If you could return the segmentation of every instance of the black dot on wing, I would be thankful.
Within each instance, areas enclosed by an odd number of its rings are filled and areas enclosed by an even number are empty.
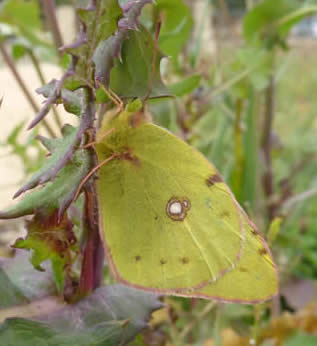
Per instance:
[[[246,268],[242,267],[240,267],[239,270],[241,272],[248,272],[248,270]]]
[[[189,262],[189,258],[187,257],[183,257],[181,260],[182,263],[184,264],[188,264]]]
[[[161,259],[160,262],[161,265],[164,265],[168,262],[164,259]]]
[[[135,259],[137,262],[141,260],[141,256],[140,255],[136,255],[138,256],[135,256]]]
[[[229,211],[225,210],[226,211],[222,211],[219,215],[221,218],[225,218],[228,217],[226,218],[230,217],[230,215]]]

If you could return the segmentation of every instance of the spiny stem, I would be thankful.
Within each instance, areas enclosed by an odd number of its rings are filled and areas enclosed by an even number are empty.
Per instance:
[[[84,295],[88,294],[96,288],[100,286],[102,282],[103,272],[104,254],[103,245],[99,234],[98,211],[96,187],[94,181],[90,181],[85,184],[84,195],[85,197],[83,215],[83,238],[81,243],[83,244],[82,251],[83,257],[78,295]],[[90,129],[93,124],[93,121],[95,117],[94,96],[92,90],[85,88],[83,91],[83,97],[82,99],[83,107],[89,115]],[[96,154],[93,148],[89,146],[88,150],[93,165],[96,166],[98,165]],[[91,141],[95,141],[96,134],[93,129]]]
[[[43,9],[48,23],[51,31],[53,35],[57,52],[61,58],[62,52],[58,49],[63,46],[63,41],[61,33],[58,24],[56,16],[56,10],[54,0],[42,0]]]
[[[35,112],[37,113],[39,112],[39,108],[21,77],[16,67],[14,62],[10,56],[7,52],[3,43],[3,42],[0,41],[0,49],[1,53],[9,68],[16,80],[19,86],[22,90],[26,98]],[[53,130],[48,123],[44,120],[42,123],[43,126],[51,137],[55,137],[55,134]]]
[[[84,295],[88,294],[95,289],[100,286],[102,282],[103,272],[104,252],[102,242],[99,235],[98,216],[98,212],[95,187],[94,183],[90,183],[85,189],[85,198],[83,220],[83,225],[86,237],[83,248],[83,257],[79,288],[79,295]]]
[[[30,49],[28,53],[31,60],[39,78],[42,84],[42,85],[46,85],[47,83],[45,79],[44,75],[41,69],[40,64],[37,58],[32,51]],[[54,119],[59,129],[63,128],[62,127],[62,123],[60,119],[60,116],[57,110],[53,105],[52,108],[51,107],[54,117]]]

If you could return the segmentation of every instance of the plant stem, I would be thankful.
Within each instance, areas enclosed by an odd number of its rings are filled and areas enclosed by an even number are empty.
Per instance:
[[[79,290],[79,295],[86,295],[96,288],[101,284],[103,276],[104,253],[103,246],[99,233],[97,197],[94,180],[90,180],[85,185],[85,199],[83,215],[83,227],[85,239],[84,238],[83,253],[83,257],[80,281]],[[88,117],[89,127],[92,128],[95,114],[94,96],[92,90],[85,88],[83,91],[83,97],[82,102],[86,117]],[[93,167],[97,167],[97,160],[94,148],[90,147],[88,149],[90,153]],[[95,142],[95,131],[92,129],[89,141],[91,142]]]
[[[273,176],[272,163],[272,136],[273,124],[275,112],[275,100],[276,92],[275,87],[274,64],[274,56],[275,52],[273,50],[272,54],[272,58],[271,73],[269,84],[265,91],[265,98],[264,125],[263,133],[261,143],[261,148],[263,153],[264,159],[265,169],[263,177],[263,188],[266,198],[267,204],[267,208],[268,224],[270,224],[274,218],[276,213],[276,204],[271,202],[274,194]],[[272,316],[279,316],[281,311],[280,300],[280,294],[273,298],[271,305],[271,310]]]
[[[16,67],[14,62],[10,56],[7,52],[3,43],[3,42],[0,41],[0,49],[1,53],[9,68],[16,80],[19,86],[22,90],[24,94],[24,95],[30,104],[36,114],[39,112],[39,108],[21,77]],[[47,122],[47,121],[43,120],[42,124],[43,126],[51,137],[55,137],[55,134],[53,130]]]
[[[215,346],[221,346],[222,344],[221,330],[222,328],[222,315],[223,305],[219,303],[217,307],[216,313],[216,317],[214,329],[214,334]]]
[[[273,219],[275,211],[275,207],[269,202],[274,192],[273,185],[272,159],[271,157],[272,145],[272,130],[274,117],[275,97],[275,82],[274,77],[275,76],[271,75],[269,84],[265,91],[265,103],[264,126],[261,146],[264,155],[265,167],[265,171],[263,177],[263,186],[265,195],[268,202],[267,210],[268,214],[269,222]]]
[[[216,303],[212,301],[205,306],[205,307],[196,318],[192,319],[190,323],[186,325],[179,337],[180,341],[181,341],[184,343],[186,341],[184,341],[187,336],[195,327],[200,322],[205,319],[205,318],[209,313],[211,311],[215,308]]]
[[[243,142],[241,124],[241,120],[244,106],[242,98],[238,98],[236,102],[235,108],[236,114],[235,113],[234,130],[234,136],[235,158],[235,167],[233,177],[232,176],[233,182],[233,190],[235,195],[239,200],[241,199],[242,185],[242,179],[244,163]]]
[[[41,69],[40,64],[37,58],[32,51],[30,49],[28,53],[35,69],[40,80],[42,84],[43,85],[47,84],[43,73]],[[61,129],[62,125],[62,123],[60,119],[60,116],[55,106],[51,106],[53,107],[51,108],[54,116],[54,119],[59,129]]]
[[[85,295],[91,292],[101,284],[102,280],[104,256],[104,252],[101,240],[99,235],[98,218],[98,213],[95,188],[94,183],[90,183],[85,189],[84,221],[84,227],[87,232],[87,238],[83,250],[83,258],[79,290],[81,295]]]
[[[59,48],[63,46],[63,41],[61,33],[58,24],[56,16],[56,11],[55,4],[54,0],[41,0],[46,19],[54,38],[56,48],[57,52],[60,57],[62,56],[62,53]]]

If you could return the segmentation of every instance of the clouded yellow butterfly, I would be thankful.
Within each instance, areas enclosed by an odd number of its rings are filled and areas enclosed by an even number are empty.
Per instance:
[[[131,286],[165,294],[213,299],[223,301],[253,303],[264,301],[275,295],[278,289],[276,268],[267,245],[238,203],[214,166],[196,150],[166,130],[146,120],[141,111],[134,110],[139,101],[134,101],[133,105],[128,105],[125,110],[110,120],[105,120],[97,136],[96,150],[99,162],[112,158],[98,171],[97,189],[100,211],[100,225],[110,268],[118,280]]]

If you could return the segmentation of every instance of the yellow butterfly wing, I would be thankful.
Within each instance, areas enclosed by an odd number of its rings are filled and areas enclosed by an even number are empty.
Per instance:
[[[226,185],[222,180],[214,167],[197,151],[167,131],[150,123],[132,124],[128,114],[122,114],[114,120],[103,127],[101,133],[113,127],[114,132],[102,140],[96,147],[99,162],[114,154],[115,158],[100,169],[97,184],[97,190],[100,209],[100,222],[110,268],[118,280],[132,286],[163,293],[204,297],[219,297],[223,300],[235,300],[228,294],[223,294],[217,289],[210,289],[223,278],[231,277],[244,257],[246,246],[262,247],[262,239],[250,242],[245,234],[249,232],[246,226],[246,218]],[[257,260],[277,281],[274,265],[268,252],[269,262],[258,253]],[[250,274],[248,281],[258,280],[253,265],[249,263]],[[242,290],[238,296],[247,299],[247,293]],[[272,295],[276,285],[272,291],[267,290],[265,299]],[[267,275],[263,280],[264,286]],[[236,291],[232,285],[231,290]]]

